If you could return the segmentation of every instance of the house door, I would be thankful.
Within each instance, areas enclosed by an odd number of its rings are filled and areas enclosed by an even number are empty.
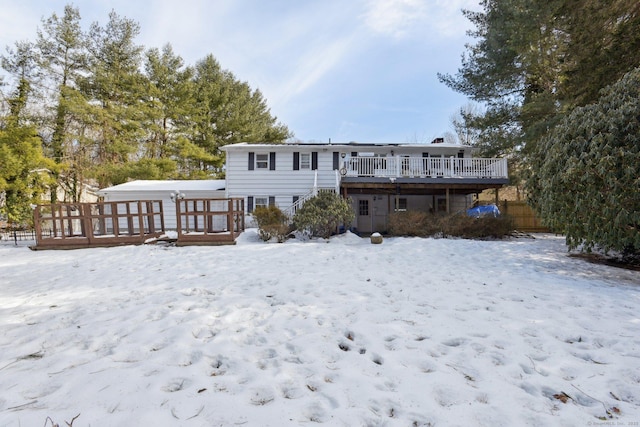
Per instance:
[[[356,213],[356,227],[359,232],[366,233],[381,232],[386,231],[386,217],[388,212],[387,205],[387,198],[379,195],[363,195],[354,200]]]
[[[367,233],[371,233],[373,228],[373,201],[371,197],[359,197],[356,202],[357,203],[356,208],[356,226],[359,232]]]

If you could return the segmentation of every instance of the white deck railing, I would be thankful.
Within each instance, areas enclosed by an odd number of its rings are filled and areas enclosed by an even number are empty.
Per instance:
[[[473,178],[508,178],[507,160],[503,158],[461,158],[451,157],[447,158],[431,157],[357,157],[349,159],[342,171],[343,175],[347,177],[424,177]]]

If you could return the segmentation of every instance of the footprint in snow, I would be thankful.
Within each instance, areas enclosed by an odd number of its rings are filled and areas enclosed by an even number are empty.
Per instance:
[[[262,388],[257,388],[252,390],[250,399],[250,403],[257,406],[261,406],[266,405],[270,403],[275,399],[275,395],[274,391],[270,388],[264,387],[260,387]]]

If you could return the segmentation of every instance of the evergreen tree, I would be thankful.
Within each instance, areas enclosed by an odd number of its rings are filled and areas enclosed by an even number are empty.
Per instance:
[[[16,90],[3,104],[5,115],[15,121],[15,127],[32,126],[39,136],[45,152],[56,164],[50,168],[57,179],[51,190],[52,201],[56,200],[56,187],[61,186],[73,201],[80,199],[82,184],[92,177],[100,187],[115,184],[131,179],[188,178],[222,177],[224,158],[218,147],[232,142],[281,142],[291,136],[289,130],[272,116],[260,91],[251,89],[248,83],[239,81],[210,55],[193,67],[186,66],[169,44],[160,49],[148,49],[143,65],[143,47],[134,42],[140,30],[138,24],[111,11],[107,25],[92,24],[88,32],[82,30],[79,10],[68,4],[60,16],[55,13],[43,20],[35,43],[19,42],[2,57],[0,63],[12,76]]]
[[[86,112],[83,118],[91,128],[90,137],[93,141],[92,154],[95,166],[92,174],[101,187],[120,182],[115,179],[117,170],[130,161],[136,160],[139,154],[139,144],[145,135],[140,123],[145,114],[141,100],[145,89],[145,80],[140,71],[142,48],[133,41],[139,32],[139,25],[130,19],[121,17],[113,11],[109,15],[109,21],[105,27],[93,22],[90,29],[89,58],[90,75],[82,81],[80,87],[83,95],[87,101],[85,105]]]
[[[506,155],[512,158],[512,168],[519,160],[519,153],[536,140],[553,124],[561,107],[554,98],[559,81],[558,66],[563,54],[565,34],[557,29],[554,18],[562,0],[543,1],[515,0],[484,0],[481,4],[484,10],[480,12],[464,11],[465,16],[476,26],[469,34],[477,39],[476,45],[467,45],[467,52],[463,55],[461,67],[455,76],[439,74],[440,80],[455,90],[486,106],[485,112],[463,115],[465,125],[478,133],[477,143],[483,156]]]
[[[627,254],[640,254],[640,101],[640,67],[626,75],[618,82],[604,90],[597,104],[577,108],[543,139],[531,156],[532,171],[527,186],[532,204],[549,225],[555,230],[566,234],[569,247],[575,248],[581,245],[588,251],[596,247],[623,252]]]
[[[0,193],[4,193],[4,204],[0,206],[0,212],[7,216],[9,224],[17,225],[30,223],[33,217],[31,204],[40,203],[40,199],[50,183],[49,174],[50,170],[53,166],[43,155],[41,147],[41,140],[37,135],[34,127],[29,125],[22,126],[11,123],[0,129]]]
[[[195,87],[195,108],[193,113],[189,139],[211,157],[207,159],[197,159],[197,170],[215,176],[221,176],[224,159],[219,148],[225,144],[240,142],[284,142],[291,134],[286,126],[276,122],[276,118],[272,116],[260,91],[252,91],[248,83],[238,81],[232,73],[221,68],[218,62],[211,54],[196,64],[194,81]]]
[[[48,161],[43,155],[41,141],[37,134],[34,126],[24,122],[23,111],[28,101],[29,92],[26,73],[23,73],[17,88],[12,95],[5,98],[9,108],[2,108],[9,113],[0,118],[0,191],[3,195],[3,202],[0,206],[0,212],[8,218],[9,224],[19,225],[29,223],[32,218],[31,204],[37,202],[49,183],[49,173],[54,167],[53,163]]]
[[[146,53],[145,70],[149,85],[145,98],[145,103],[148,109],[148,113],[145,126],[148,130],[147,138],[145,142],[144,151],[147,163],[159,162],[164,163],[165,176],[163,178],[189,176],[185,172],[184,159],[190,157],[186,147],[193,146],[185,137],[184,122],[187,122],[193,108],[193,68],[185,67],[182,58],[174,53],[171,45],[166,44],[161,51],[155,48],[149,49]]]
[[[640,3],[636,0],[565,0],[560,15],[565,32],[569,34],[567,47],[563,61],[564,75],[560,89],[572,106],[581,106],[597,102],[601,89],[618,81],[624,74],[640,65],[640,58],[637,53],[640,49]]]
[[[52,202],[57,200],[57,186],[61,186],[74,202],[80,201],[83,181],[86,177],[86,170],[89,163],[81,150],[81,146],[77,143],[82,125],[72,113],[74,111],[82,111],[86,104],[78,92],[78,81],[87,71],[87,37],[81,29],[79,10],[67,4],[61,17],[54,13],[48,18],[42,20],[42,29],[38,30],[36,46],[39,53],[39,66],[45,87],[47,87],[52,107],[51,117],[44,118],[43,122],[51,129],[46,146],[47,153],[59,166],[60,174],[56,174],[57,185],[53,186],[50,193]],[[73,102],[80,103],[74,106]]]
[[[7,103],[9,111],[9,119],[16,126],[31,122],[33,118],[29,116],[28,106],[28,102],[34,94],[34,84],[37,72],[37,62],[33,43],[26,41],[15,42],[15,48],[7,47],[7,54],[0,57],[0,66],[16,79],[17,83],[14,95],[7,98]]]

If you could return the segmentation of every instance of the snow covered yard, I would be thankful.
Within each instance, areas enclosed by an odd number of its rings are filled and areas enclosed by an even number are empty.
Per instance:
[[[263,244],[250,229],[231,247],[188,247],[146,246],[40,252],[0,243],[0,426],[43,426],[48,418],[62,425],[77,416],[72,426],[275,426],[321,424],[342,426],[537,426],[640,425],[640,274],[567,257],[563,238],[547,235],[507,241],[479,241],[388,237],[381,246],[349,234],[322,241]]]

